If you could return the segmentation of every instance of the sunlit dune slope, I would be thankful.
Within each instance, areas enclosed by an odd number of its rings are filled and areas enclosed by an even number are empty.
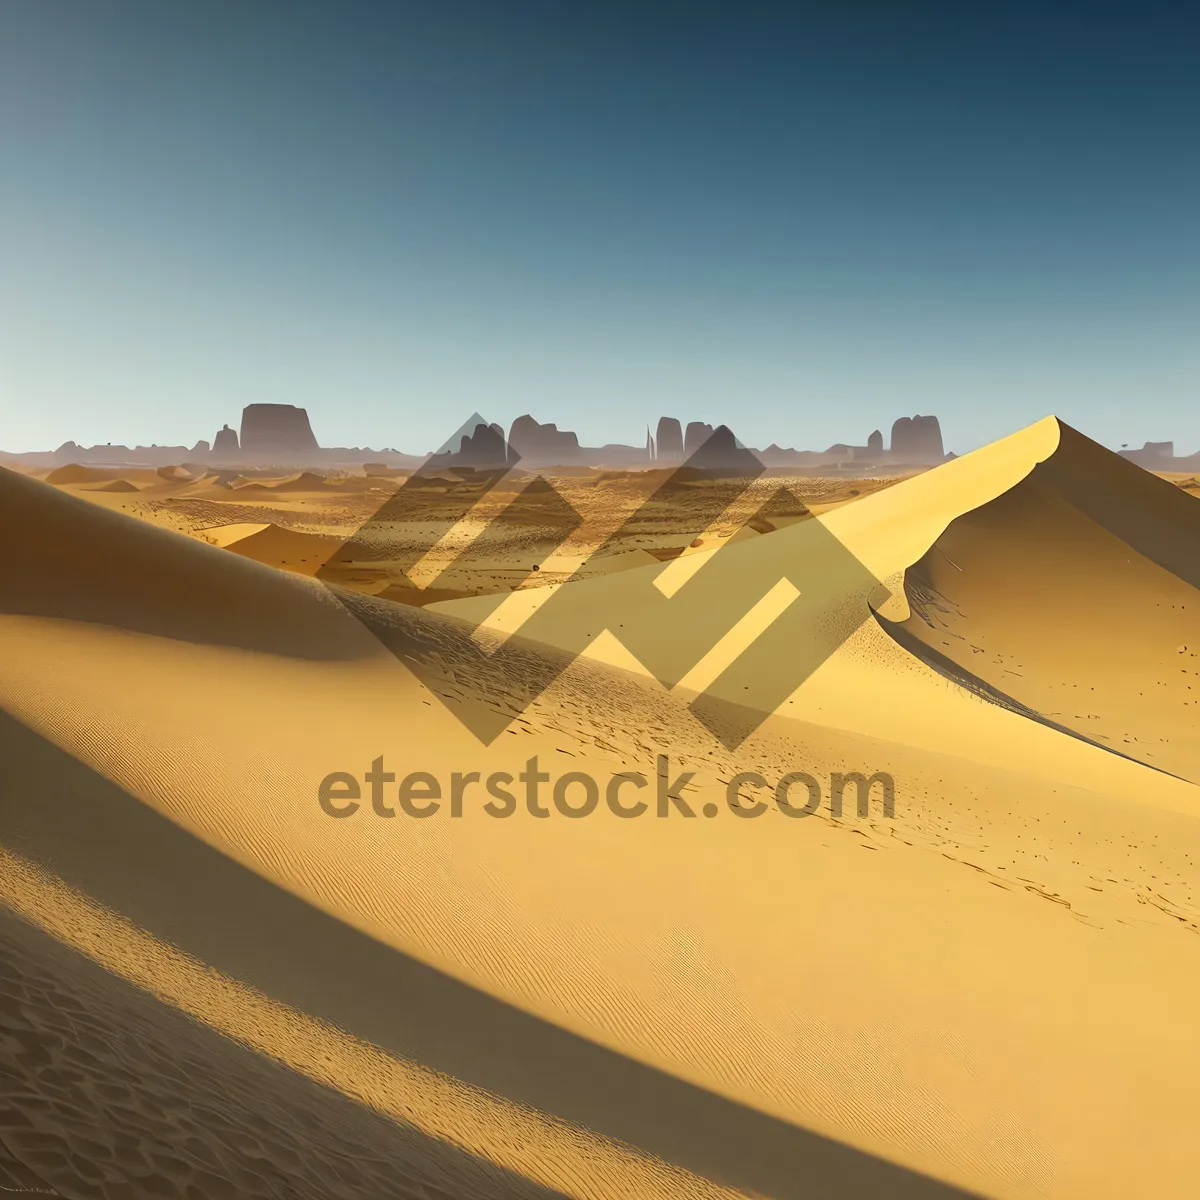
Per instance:
[[[1192,496],[1101,447],[1064,424],[1058,448],[1021,482],[989,503],[958,516],[905,576],[905,592],[913,614],[889,629],[906,646],[970,688],[1010,699],[1044,718],[1155,767],[1200,783],[1200,506]]]
[[[661,571],[653,567],[603,581],[567,585],[555,597],[526,593],[499,602],[486,596],[433,605],[433,610],[638,670],[651,660],[620,632],[629,623],[658,654],[658,676],[722,700],[791,715],[934,746],[954,745],[973,757],[983,724],[970,717],[960,733],[964,693],[927,688],[928,675],[914,679],[910,652],[975,695],[1155,766],[1194,779],[1200,743],[1192,736],[1200,694],[1200,597],[1195,596],[1198,509],[1192,498],[1050,418],[990,446],[809,522],[769,534],[760,543],[698,553]],[[699,669],[685,669],[694,647],[679,629],[704,628],[715,647]],[[798,592],[786,606],[750,607],[786,577]],[[750,629],[724,643],[719,636],[748,612]],[[877,621],[905,648],[900,654],[869,627]],[[993,745],[987,753],[1004,762],[1010,750]],[[963,597],[964,613],[949,607]]]
[[[504,655],[498,645],[521,614],[473,599],[422,610],[344,594],[84,503],[33,481],[0,473],[0,551],[21,569],[0,575],[5,788],[0,843],[19,855],[0,877],[6,902],[168,1002],[260,1052],[522,1178],[569,1196],[945,1196],[950,1186],[993,1197],[1190,1197],[1200,1165],[1191,1128],[1200,1071],[1193,1016],[1200,1001],[1199,788],[982,697],[902,647],[871,614],[906,621],[904,577],[955,520],[1006,495],[1061,448],[1053,420],[849,506],[718,551],[547,589]],[[619,819],[601,805],[587,820],[487,817],[471,791],[460,816],[382,819],[369,808],[334,821],[315,802],[320,781],[334,770],[362,775],[380,756],[394,773],[520,773],[535,754],[547,774],[645,772],[653,808],[656,757],[667,754],[671,777],[691,771],[690,809],[715,804],[719,817]],[[741,819],[726,808],[726,784],[735,774],[848,771],[892,773],[897,811]],[[734,750],[717,743],[692,708],[701,691],[734,710],[750,696],[774,712]],[[786,575],[801,617],[755,652],[783,614],[753,617],[749,679],[727,631]],[[477,705],[512,717],[487,746],[463,723]],[[81,906],[37,867],[82,890],[103,908]],[[529,686],[549,662],[558,668],[542,692]]]

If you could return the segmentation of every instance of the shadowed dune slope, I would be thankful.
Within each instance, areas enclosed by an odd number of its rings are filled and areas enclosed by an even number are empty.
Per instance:
[[[135,484],[126,479],[121,478],[102,485],[94,490],[107,493],[139,493],[141,489]]]
[[[1114,454],[1060,422],[1060,447],[1019,483],[989,503],[957,517],[905,577],[905,590],[912,614],[903,623],[883,622],[907,648],[967,685],[982,683],[981,694],[999,693],[1041,717],[1115,751],[1195,782],[1200,780],[1200,504],[1182,490]]]
[[[309,576],[315,575],[339,547],[342,541],[333,537],[300,532],[269,523],[265,528],[229,543],[226,548],[236,555],[288,571]]]
[[[164,1097],[197,1102],[189,1132],[230,1171],[251,1156],[263,1195],[293,1196],[302,1179],[324,1169],[325,1139],[300,1147],[314,1118],[333,1127],[347,1154],[364,1158],[329,1195],[375,1200],[382,1156],[400,1183],[440,1165],[454,1197],[547,1197],[545,1188],[493,1166],[497,1142],[530,1140],[523,1159],[546,1163],[568,1194],[599,1200],[661,1196],[689,1200],[731,1200],[742,1195],[821,1200],[882,1194],[910,1200],[967,1200],[962,1192],[693,1086],[544,1022],[362,934],[213,849],[0,713],[0,787],[19,800],[0,811],[0,871],[7,867],[2,847],[14,847],[26,862],[48,863],[91,899],[131,920],[141,936],[125,953],[139,982],[161,997],[178,997],[190,984],[168,947],[178,946],[231,982],[205,1012],[183,1007],[266,1054],[255,1071],[253,1055],[183,1023],[150,996],[110,984],[98,994],[90,973],[61,950],[50,955],[33,932],[0,918],[0,945],[14,952],[9,979],[35,973],[41,988],[68,995],[70,1007],[100,1000],[106,1007],[88,1011],[100,1034],[144,1025],[150,1056],[88,1039],[88,1093],[110,1074],[120,1082],[121,1103],[137,1110],[142,1152],[169,1146],[171,1123],[154,1115]],[[329,1082],[384,1113],[412,1112],[420,1124],[393,1127],[278,1069],[279,1060],[313,1073],[302,1046],[311,1039]],[[69,1104],[47,1124],[78,1160],[83,1143],[128,1145],[102,1111],[89,1113],[96,1130],[72,1128]],[[103,910],[75,904],[56,917],[86,931],[83,943],[105,941],[106,966],[121,961]],[[20,869],[17,887],[0,877],[0,900],[15,892],[42,915],[61,906],[60,888],[31,893]],[[207,1082],[183,1083],[200,1052],[209,1059]],[[175,1176],[195,1172],[197,1154],[174,1152]],[[56,1046],[61,1032],[48,1012],[34,1028]],[[468,1140],[464,1119],[474,1118],[474,1156],[453,1145]],[[444,1083],[431,1097],[426,1071],[438,1071]],[[559,1146],[541,1112],[568,1133]],[[51,799],[34,800],[38,780],[48,785]],[[632,1148],[641,1145],[659,1157],[646,1163]],[[72,1171],[66,1152],[53,1182]],[[663,1175],[665,1162],[679,1177],[675,1188]],[[270,996],[275,1011],[260,1011],[262,996]],[[420,1136],[432,1123],[442,1137]]]
[[[53,485],[75,485],[115,479],[116,473],[111,470],[88,467],[78,464],[68,464],[50,471],[45,477],[47,482]]]
[[[82,500],[33,479],[0,468],[0,613],[45,617],[109,626],[182,641],[231,646],[293,656],[336,659],[357,653],[330,617],[342,613],[337,601],[323,588],[252,561]]]
[[[0,1028],[0,1067],[5,1079],[6,1118],[0,1131],[0,1192],[74,1197],[178,1197],[184,1200],[315,1197],[326,1200],[565,1200],[562,1196],[399,1121],[390,1120],[218,1033],[113,974],[0,907]],[[123,1114],[119,1128],[113,1121],[114,1107]]]

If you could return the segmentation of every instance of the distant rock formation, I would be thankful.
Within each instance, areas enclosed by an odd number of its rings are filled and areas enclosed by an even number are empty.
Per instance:
[[[892,426],[890,452],[893,458],[915,463],[941,461],[946,457],[939,422],[937,416],[900,417]]]
[[[817,452],[798,450],[794,448],[780,446],[776,443],[772,443],[764,449],[758,452],[758,456],[765,466],[807,466],[815,464],[823,459],[823,455]]]
[[[1146,441],[1141,449],[1128,449],[1119,451],[1121,456],[1148,470],[1162,472],[1177,472],[1192,471],[1200,468],[1200,453],[1183,457],[1175,457],[1175,445],[1173,441],[1155,442]]]
[[[46,455],[30,455],[25,458],[43,465],[55,466],[89,462],[111,464],[122,464],[132,462],[137,456],[126,445],[115,445],[111,443],[84,448],[73,441],[67,441],[56,450]]]
[[[761,462],[753,452],[741,446],[728,426],[720,424],[709,436],[688,458],[688,466],[703,470],[729,470],[753,473],[761,470]],[[689,433],[693,427],[689,425]]]
[[[509,446],[526,465],[539,464],[572,464],[578,461],[580,454],[580,447],[577,435],[570,431],[560,431],[554,423],[541,424],[528,413],[515,419],[509,431]]]
[[[694,453],[707,443],[714,433],[713,425],[702,422],[693,421],[687,425],[684,437],[683,451],[685,458],[690,459]]]
[[[247,405],[242,413],[240,444],[243,453],[248,454],[309,452],[319,449],[305,409],[285,404],[260,404]]]
[[[460,445],[460,449],[455,457],[456,465],[475,467],[479,469],[501,469],[508,465],[509,449],[506,443],[502,427],[495,423],[488,425],[481,424],[476,427],[474,433],[463,438]]]
[[[610,443],[597,448],[581,448],[581,458],[590,465],[598,467],[631,468],[652,465],[652,461],[648,456],[645,448],[637,447],[619,443]]]
[[[457,449],[451,449],[429,456],[424,468],[455,467],[489,470],[506,470],[509,464],[509,451],[502,428],[496,424],[489,425],[480,421],[471,432],[462,434]]]
[[[416,468],[427,456],[402,454],[394,450],[379,451],[368,448],[321,448],[312,442],[307,450],[276,450],[245,454],[239,445],[238,432],[226,425],[216,435],[211,447],[203,440],[190,447],[153,444],[130,446],[108,442],[84,448],[71,439],[52,451],[36,451],[8,457],[30,467],[51,469],[74,463],[98,464],[142,469],[186,463],[210,463],[244,468],[249,465],[277,467],[334,466],[354,466],[366,461],[384,461],[391,467]],[[298,414],[304,430],[311,436],[304,411],[286,406],[250,406],[254,408],[282,408]],[[500,438],[503,432],[496,426]]]
[[[684,442],[681,424],[677,418],[662,416],[658,422],[655,443],[655,454],[658,459],[671,460],[677,460],[682,459],[684,452]]]
[[[148,467],[201,463],[238,469],[358,467],[369,463],[368,474],[418,469],[427,462],[440,466],[493,470],[521,465],[537,469],[562,468],[563,474],[577,474],[584,469],[637,469],[688,462],[703,450],[700,469],[741,464],[743,448],[727,427],[663,416],[646,428],[645,445],[608,444],[600,447],[581,446],[577,434],[523,414],[506,431],[475,413],[432,455],[405,455],[394,449],[319,446],[304,408],[283,404],[253,404],[244,408],[240,432],[226,424],[214,436],[211,447],[202,440],[192,447],[100,445],[85,448],[71,441],[52,451],[20,455],[21,464],[51,468],[76,463]],[[764,452],[752,451],[766,465],[809,470],[827,469],[831,474],[914,469],[947,461],[937,416],[917,416],[898,419],[892,427],[892,446],[886,449],[882,432],[874,429],[864,445],[838,443],[825,450],[797,450],[772,443]],[[1173,456],[1173,442],[1148,442],[1142,449],[1124,451],[1125,456],[1160,472],[1192,468]]]
[[[872,469],[887,469],[893,466],[933,465],[946,460],[938,420],[934,415],[897,419],[892,428],[893,445],[890,452],[885,448],[883,434],[879,429],[872,431],[865,445],[834,443],[822,451],[805,451],[785,448],[773,443],[758,455],[765,465],[775,467],[794,467],[829,471],[834,474],[859,473]]]
[[[228,455],[237,456],[240,450],[240,445],[237,432],[226,423],[221,430],[216,433],[212,446],[211,453],[214,456]]]

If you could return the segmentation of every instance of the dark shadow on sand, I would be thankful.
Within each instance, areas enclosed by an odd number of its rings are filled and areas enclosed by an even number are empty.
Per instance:
[[[100,1196],[99,1174],[122,1181],[105,1195],[305,1197],[379,1199],[565,1200],[564,1196],[402,1121],[390,1119],[228,1038],[129,983],[0,906],[0,1030],[11,1034],[0,1043],[0,1071],[7,1118],[0,1127],[0,1191],[79,1198]],[[33,1110],[36,1100],[37,1144],[12,1116]],[[42,1076],[71,1073],[71,1087],[43,1087]]]
[[[218,853],[5,714],[0,714],[0,842],[44,866],[134,922],[219,970],[380,1047],[502,1096],[641,1149],[716,1182],[779,1200],[820,1200],[828,1197],[949,1199],[967,1193],[711,1093],[564,1031],[358,933]]]
[[[301,578],[79,499],[45,484],[0,468],[0,613],[69,620],[203,645],[217,645],[310,660],[343,661],[363,657],[371,647],[330,591]]]

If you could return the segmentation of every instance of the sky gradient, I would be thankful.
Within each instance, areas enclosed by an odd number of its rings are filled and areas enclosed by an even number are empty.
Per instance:
[[[474,410],[506,424],[523,411],[578,431],[584,444],[640,440],[661,414],[730,424],[744,442],[814,448],[865,438],[903,414],[937,413],[949,448],[965,451],[1053,412],[1109,446],[1175,439],[1179,454],[1200,450],[1200,9],[1182,4],[838,5],[504,2],[355,3],[6,0],[0,17],[0,449],[50,449],[64,441],[193,444],[259,401],[304,405],[321,444],[430,450]]]

